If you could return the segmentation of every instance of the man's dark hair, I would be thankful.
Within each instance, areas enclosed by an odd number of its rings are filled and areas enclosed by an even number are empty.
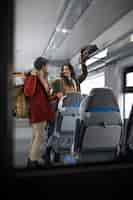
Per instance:
[[[34,68],[38,70],[41,70],[43,65],[45,65],[49,62],[48,61],[46,58],[42,57],[38,57],[34,62]]]

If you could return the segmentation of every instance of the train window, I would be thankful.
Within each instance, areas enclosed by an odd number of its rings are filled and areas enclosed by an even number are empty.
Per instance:
[[[131,109],[133,102],[133,93],[126,93],[125,96],[125,118],[128,119]]]
[[[105,85],[105,79],[104,72],[100,72],[102,73],[98,73],[97,75],[88,76],[86,80],[82,83],[81,84],[81,93],[83,94],[87,94],[87,96],[90,92],[92,88],[104,87]]]
[[[124,73],[124,107],[125,113],[124,118],[127,119],[128,119],[132,104],[133,104],[133,80],[132,82],[133,78],[133,67],[130,67],[126,69]]]
[[[131,73],[127,73],[126,78],[126,86],[129,87],[133,87],[133,72],[129,72]]]

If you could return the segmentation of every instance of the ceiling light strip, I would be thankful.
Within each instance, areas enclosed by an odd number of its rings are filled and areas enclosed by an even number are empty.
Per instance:
[[[54,47],[54,49],[59,47],[63,42],[66,38],[74,26],[85,11],[89,6],[92,1],[93,0],[65,0],[64,3],[64,5],[61,11],[61,13],[58,22],[54,31],[51,36],[49,41],[48,44],[47,48],[43,51],[43,54],[47,54],[47,50],[48,50],[50,46],[51,50],[53,45]],[[58,36],[58,34],[60,34],[59,36],[61,41],[59,42],[58,40],[58,45],[56,45],[56,41]],[[60,33],[64,34],[63,38]]]

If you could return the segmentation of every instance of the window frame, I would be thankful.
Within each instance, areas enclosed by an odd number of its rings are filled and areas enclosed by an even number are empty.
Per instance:
[[[124,82],[123,87],[123,93],[133,93],[133,87],[129,86],[126,86],[126,77],[128,73],[132,73],[133,71],[133,66],[129,67],[124,70],[124,77],[123,84]]]
[[[133,87],[129,86],[126,86],[127,82],[126,84],[126,80],[127,74],[128,74],[133,72],[133,66],[132,66],[125,68],[123,74],[123,119],[125,120],[129,118],[126,118],[126,94],[130,94],[133,93]]]

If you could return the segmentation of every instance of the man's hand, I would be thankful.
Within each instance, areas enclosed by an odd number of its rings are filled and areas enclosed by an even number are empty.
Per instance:
[[[44,78],[44,73],[41,69],[38,74],[38,76],[41,82],[44,87],[46,92],[49,94],[50,94],[50,90],[48,82],[48,80]]]
[[[38,74],[37,70],[32,70],[31,73],[31,75],[37,76]]]

